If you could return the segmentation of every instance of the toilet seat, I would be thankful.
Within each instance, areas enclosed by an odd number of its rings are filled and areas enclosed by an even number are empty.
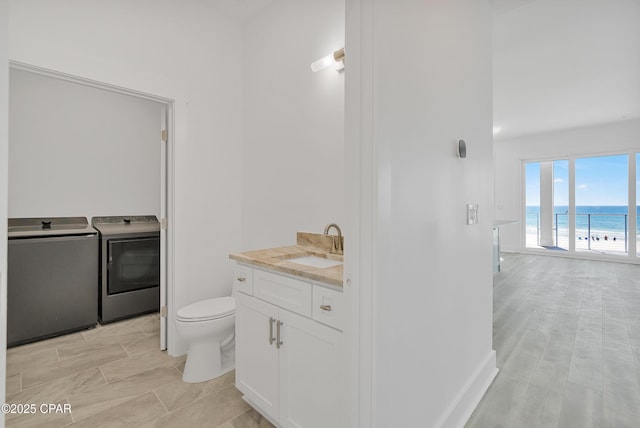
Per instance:
[[[235,299],[232,297],[222,297],[218,298],[214,298],[201,301],[188,305],[177,311],[177,320],[185,322],[196,322],[207,321],[226,317],[235,313]]]

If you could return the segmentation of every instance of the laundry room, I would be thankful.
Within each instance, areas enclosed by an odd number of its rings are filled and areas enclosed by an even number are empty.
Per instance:
[[[9,225],[8,279],[8,343],[10,347],[159,310],[160,264],[160,223],[166,174],[163,138],[166,134],[167,104],[150,96],[128,92],[122,89],[14,63],[10,70],[10,124],[8,209]]]

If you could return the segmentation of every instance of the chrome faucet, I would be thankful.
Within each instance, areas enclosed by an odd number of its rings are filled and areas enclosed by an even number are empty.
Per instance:
[[[343,241],[341,229],[338,225],[334,223],[329,223],[331,224],[327,224],[324,230],[324,235],[329,236],[329,231],[332,227],[336,229],[338,236],[331,235],[332,239],[332,246],[331,253],[342,254],[344,253],[343,245]]]

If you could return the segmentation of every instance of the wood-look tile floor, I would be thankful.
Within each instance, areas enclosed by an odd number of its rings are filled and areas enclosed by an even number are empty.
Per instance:
[[[6,427],[44,427],[48,428],[67,427],[172,427],[267,428],[273,426],[243,401],[240,393],[234,386],[234,372],[210,381],[196,384],[183,383],[181,377],[186,357],[174,358],[159,350],[159,314],[152,314],[14,348],[7,350],[7,403],[20,404],[52,404],[70,405],[71,413],[6,414]]]
[[[493,337],[499,373],[467,424],[466,428],[521,427],[586,428],[590,427],[633,428],[640,427],[640,268],[636,265],[517,254],[504,254],[503,271],[494,276],[494,326]]]
[[[589,427],[636,428],[640,425],[640,266],[634,265],[505,253],[502,271],[494,277],[494,346],[500,371],[468,423],[467,428]],[[71,414],[6,415],[6,427],[177,427],[264,428],[273,426],[249,407],[235,388],[233,373],[205,383],[187,384],[180,379],[185,357],[173,358],[159,350],[158,314],[153,314],[11,349],[7,353],[7,403],[23,404],[61,403],[71,405]]]

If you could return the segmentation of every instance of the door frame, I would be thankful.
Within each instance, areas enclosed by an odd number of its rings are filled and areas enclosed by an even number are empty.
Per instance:
[[[175,152],[174,148],[175,134],[175,100],[169,98],[66,73],[17,61],[9,60],[9,69],[16,69],[107,91],[131,96],[156,102],[162,105],[161,109],[165,119],[160,121],[166,124],[167,137],[165,143],[160,137],[161,163],[160,191],[161,197],[160,218],[161,224],[160,242],[161,250],[161,272],[160,283],[161,305],[160,330],[160,350],[167,350],[174,342],[175,333],[173,323],[167,322],[169,312],[168,308],[173,308],[174,296],[174,199],[174,190]],[[168,353],[172,354],[172,349],[168,349]],[[163,312],[163,305],[167,308]]]

